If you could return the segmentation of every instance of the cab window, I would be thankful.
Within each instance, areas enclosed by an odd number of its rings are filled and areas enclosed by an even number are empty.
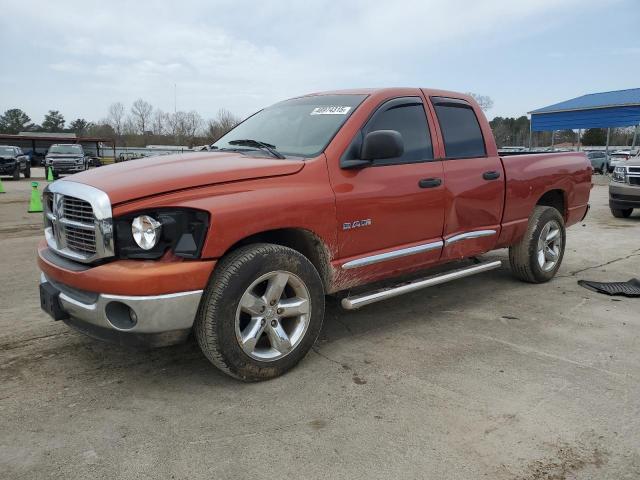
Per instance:
[[[375,165],[386,164],[415,163],[433,160],[433,151],[431,137],[424,108],[419,99],[395,99],[386,103],[379,108],[365,127],[365,134],[380,130],[395,130],[401,134],[404,145],[404,154],[400,157],[376,161]]]
[[[444,141],[446,159],[452,159],[482,157],[486,156],[485,144],[480,125],[471,105],[463,100],[434,97],[432,99]]]

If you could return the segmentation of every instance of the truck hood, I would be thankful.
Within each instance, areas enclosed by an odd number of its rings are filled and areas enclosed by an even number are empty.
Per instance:
[[[96,168],[67,177],[64,181],[72,181],[92,186],[106,192],[114,205],[120,203],[163,193],[216,184],[294,174],[304,168],[304,162],[299,159],[294,160],[247,156],[231,152],[197,152],[195,153],[148,157]]]

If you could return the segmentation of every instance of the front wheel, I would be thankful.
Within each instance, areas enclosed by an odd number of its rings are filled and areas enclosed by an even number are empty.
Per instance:
[[[616,218],[628,218],[632,214],[633,210],[632,208],[622,209],[618,209],[610,208],[612,215]]]
[[[522,240],[517,244],[510,247],[509,252],[509,258],[512,272],[518,278],[529,283],[541,283],[549,281],[554,277],[560,266],[563,258],[566,240],[566,232],[563,217],[556,208],[545,206],[536,206],[529,220],[528,228]]]
[[[195,335],[204,354],[214,365],[227,374],[244,381],[256,381],[274,378],[294,367],[306,354],[313,345],[321,329],[324,316],[324,288],[318,272],[308,259],[294,249],[272,244],[255,244],[238,249],[222,259],[217,266],[203,297],[194,327]]]
[[[24,173],[24,177],[28,179],[31,177],[31,173],[30,171],[31,167],[30,163],[27,163]]]

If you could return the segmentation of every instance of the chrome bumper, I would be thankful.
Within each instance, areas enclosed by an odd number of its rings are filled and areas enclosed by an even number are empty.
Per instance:
[[[153,334],[181,330],[188,330],[192,327],[203,291],[201,290],[154,296],[126,296],[106,294],[91,294],[87,292],[78,292],[71,288],[49,279],[41,272],[40,283],[50,282],[59,292],[59,302],[63,309],[72,319],[104,329],[133,334]],[[131,310],[135,315],[130,315]]]

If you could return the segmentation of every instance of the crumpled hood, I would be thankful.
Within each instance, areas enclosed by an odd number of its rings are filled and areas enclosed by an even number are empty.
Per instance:
[[[293,174],[305,167],[302,160],[273,159],[266,157],[253,157],[231,152],[197,152],[196,153],[156,156],[148,157],[96,168],[67,177],[64,181],[73,181],[89,185],[106,192],[113,205],[153,195],[185,189],[221,183]]]

